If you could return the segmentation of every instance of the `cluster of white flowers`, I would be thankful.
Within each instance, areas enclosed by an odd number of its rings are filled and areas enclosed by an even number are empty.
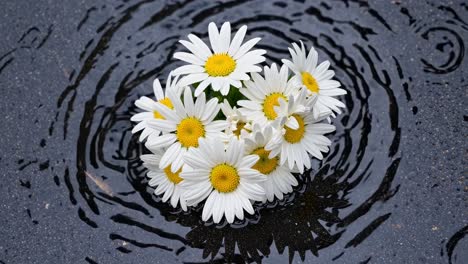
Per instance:
[[[330,63],[326,61],[318,64],[318,54],[312,47],[307,54],[302,41],[299,46],[295,42],[290,49],[291,60],[282,59],[283,64],[280,68],[275,64],[261,68],[258,64],[265,61],[265,50],[253,48],[261,38],[255,38],[243,43],[247,27],[242,25],[231,40],[231,23],[225,22],[219,31],[214,23],[210,23],[208,28],[210,47],[195,35],[189,33],[188,40],[179,40],[190,52],[176,52],[174,57],[187,63],[169,74],[164,91],[158,79],[153,82],[155,100],[143,96],[134,103],[145,112],[134,114],[131,120],[139,123],[133,129],[133,133],[141,131],[140,139],[152,153],[140,156],[148,170],[149,185],[156,188],[154,193],[162,196],[162,201],[183,209],[203,203],[202,221],[212,220],[218,224],[224,216],[229,223],[244,218],[244,210],[251,215],[255,212],[251,204],[255,201],[265,202],[283,198],[284,194],[291,192],[298,183],[293,173],[302,173],[311,166],[311,156],[321,160],[324,153],[328,152],[331,141],[323,135],[335,131],[330,117],[335,117],[345,105],[335,98],[347,92],[340,88],[340,82],[332,79],[335,71],[329,70]]]

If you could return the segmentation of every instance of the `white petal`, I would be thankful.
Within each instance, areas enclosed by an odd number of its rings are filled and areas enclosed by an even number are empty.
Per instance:
[[[191,91],[189,87],[186,87],[185,91],[184,89],[184,105],[186,109],[188,116],[193,116],[195,112],[194,103]]]
[[[235,214],[234,213],[234,203],[235,199],[232,194],[226,194],[224,195],[225,209],[225,216],[228,223],[233,223],[234,221]]]
[[[201,66],[197,65],[190,64],[186,65],[179,67],[172,72],[176,75],[188,74],[197,73],[201,73],[205,72],[205,68]]]
[[[211,159],[203,157],[200,153],[201,152],[194,149],[190,149],[190,151],[186,154],[184,158],[186,163],[192,167],[197,168],[210,168],[214,166],[215,166],[215,164]]]
[[[248,100],[241,100],[237,102],[239,106],[242,106],[252,110],[262,110],[262,107],[258,103]]]
[[[152,112],[140,112],[142,113],[138,113],[132,116],[130,120],[134,122],[139,122],[145,120],[151,119],[155,117],[154,116]]]
[[[243,155],[244,149],[244,144],[238,140],[234,138],[232,138],[228,144],[227,148],[226,149],[226,157],[227,155],[226,161],[231,164],[235,165],[237,167]]]
[[[177,143],[170,146],[166,151],[162,157],[159,165],[161,169],[163,169],[169,166],[176,159],[177,155],[180,155],[181,149],[181,145]]]
[[[138,132],[146,127],[146,123],[145,122],[141,122],[139,123],[133,128],[131,132],[133,133],[133,134]]]
[[[195,117],[201,119],[202,116],[205,110],[206,102],[206,97],[205,93],[203,93],[196,99],[194,113]]]
[[[244,156],[241,161],[239,167],[246,168],[244,167],[250,168],[259,160],[259,156],[257,155],[246,155],[248,156]]]
[[[220,53],[227,53],[229,49],[230,42],[231,36],[231,29],[230,24],[229,22],[225,22],[222,26],[220,32]]]
[[[291,116],[287,121],[285,125],[290,128],[294,130],[297,130],[299,128],[299,124],[294,116]]]
[[[195,91],[195,96],[197,97],[201,94],[202,94],[205,89],[210,85],[210,80],[211,79],[207,78],[205,79],[200,83],[198,85]]]
[[[189,40],[193,42],[196,45],[199,52],[203,57],[208,57],[212,55],[212,53],[208,46],[199,38],[195,35],[191,34],[188,35]]]
[[[164,94],[160,83],[158,79],[156,78],[153,82],[153,91],[157,99],[158,100],[162,100],[164,98]]]
[[[238,30],[233,39],[229,48],[228,53],[229,55],[234,56],[235,54],[238,50],[241,45],[244,38],[247,30],[247,26],[245,25]]]
[[[188,41],[184,40],[179,40],[179,42],[187,48],[193,54],[205,62],[209,55],[201,49],[196,45]]]
[[[205,127],[208,132],[208,130],[213,131],[221,131],[225,129],[229,126],[228,122],[224,120],[217,120],[210,123]]]
[[[193,64],[202,66],[206,63],[204,61],[194,55],[190,53],[184,52],[177,52],[174,54],[174,58],[187,62]]]
[[[168,120],[159,119],[156,119],[152,120],[148,120],[147,122],[149,126],[150,127],[152,128],[160,131],[167,132],[175,131],[176,127],[176,123],[172,121]]]
[[[211,22],[208,27],[209,38],[212,49],[214,52],[215,53],[220,53],[221,51],[220,39],[218,30],[214,22]]]
[[[246,67],[251,65],[260,63],[265,61],[265,57],[263,55],[267,52],[264,50],[255,50],[247,53],[245,55],[238,59],[237,63],[239,68],[242,69],[247,72]]]
[[[218,99],[217,98],[213,98],[207,102],[205,110],[202,117],[201,118],[202,122],[210,122],[215,118],[219,111],[220,107],[218,103]]]
[[[164,202],[168,202],[167,201],[171,196],[173,194],[174,186],[173,184],[170,184],[168,188],[165,192],[162,198],[163,203]]]
[[[143,96],[134,102],[137,107],[146,111],[152,112],[154,109],[154,105],[155,107],[156,102],[149,98],[145,96]]]
[[[239,200],[240,200],[241,204],[245,211],[247,211],[250,215],[254,214],[254,210],[251,203],[248,198],[246,198],[241,196]]]
[[[185,86],[190,85],[195,83],[200,82],[208,78],[208,74],[204,73],[195,73],[187,75],[180,79],[179,84],[181,86]]]
[[[164,105],[160,103],[157,103],[155,106],[155,110],[161,114],[162,116],[168,120],[175,121],[179,119],[176,112]]]
[[[256,44],[262,39],[260,38],[255,38],[248,41],[241,46],[233,57],[236,61],[237,60],[243,56]]]
[[[214,206],[217,201],[217,192],[213,192],[208,198],[205,203],[204,208],[203,206],[202,219],[203,221],[207,221],[211,216],[213,214],[213,210]]]
[[[148,149],[149,148],[160,148],[165,147],[170,145],[176,141],[176,136],[173,134],[164,134],[157,137],[152,138],[152,140],[147,142]]]

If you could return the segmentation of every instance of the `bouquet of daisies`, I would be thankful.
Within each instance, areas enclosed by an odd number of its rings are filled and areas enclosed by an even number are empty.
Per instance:
[[[334,97],[346,94],[338,81],[332,79],[335,71],[329,70],[330,63],[326,61],[319,64],[317,51],[312,47],[307,53],[303,43],[293,43],[289,49],[291,60],[283,59],[281,68],[275,64],[261,68],[259,64],[264,62],[266,51],[254,48],[261,38],[255,38],[244,42],[247,26],[242,26],[232,38],[230,23],[225,22],[219,31],[214,23],[208,24],[209,45],[193,34],[188,34],[188,40],[179,41],[189,51],[175,53],[173,57],[188,63],[170,72],[164,90],[157,78],[153,84],[155,100],[144,96],[135,102],[136,106],[144,111],[134,115],[131,120],[138,123],[131,132],[141,132],[139,139],[153,153],[140,156],[148,171],[149,185],[155,188],[154,193],[174,207],[180,206],[185,212],[187,207],[203,204],[202,221],[208,221],[211,217],[218,224],[224,216],[229,223],[244,218],[244,212],[254,214],[252,203],[256,201],[263,202],[283,199],[283,195],[291,192],[298,183],[293,173],[302,173],[311,166],[311,156],[321,160],[324,153],[328,152],[331,141],[324,135],[335,130],[330,121],[345,105]]]

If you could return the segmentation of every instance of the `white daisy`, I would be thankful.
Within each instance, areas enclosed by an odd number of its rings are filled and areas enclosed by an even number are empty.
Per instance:
[[[181,89],[178,85],[177,81],[177,77],[172,80],[171,74],[169,74],[166,86],[165,92],[164,92],[158,79],[155,79],[153,83],[153,89],[157,102],[148,97],[144,96],[135,101],[135,105],[146,112],[137,113],[131,117],[131,121],[138,122],[138,124],[132,129],[132,133],[136,133],[142,130],[139,139],[141,143],[147,138],[151,141],[155,137],[159,136],[160,132],[159,130],[155,129],[148,125],[149,120],[159,119],[163,118],[161,114],[155,109],[156,102],[163,104],[172,109],[174,108],[171,101],[167,95],[168,93],[173,92],[179,94]]]
[[[186,163],[194,170],[183,172],[181,176],[184,180],[182,184],[186,191],[185,195],[188,205],[197,204],[207,198],[203,208],[202,220],[207,221],[212,215],[214,223],[219,223],[224,215],[229,223],[233,222],[235,217],[241,220],[244,218],[244,210],[251,214],[255,213],[251,201],[261,201],[265,194],[264,190],[261,186],[260,183],[266,180],[265,176],[252,168],[260,158],[256,155],[244,155],[244,142],[232,137],[227,146],[219,139],[211,138],[209,139],[201,139],[199,148],[190,149],[185,158]]]
[[[240,138],[246,137],[252,131],[252,127],[251,123],[246,116],[241,113],[237,107],[231,107],[228,101],[225,98],[221,105],[221,109],[229,124],[225,131],[228,139],[233,136]]]
[[[277,117],[274,107],[279,105],[279,99],[281,98],[287,101],[290,95],[294,95],[299,92],[299,88],[294,81],[290,80],[288,82],[288,68],[284,64],[278,72],[277,65],[273,63],[270,67],[265,66],[264,71],[265,79],[256,73],[252,73],[252,81],[248,81],[244,82],[246,88],[241,88],[240,91],[249,100],[242,100],[238,101],[238,105],[244,107],[239,110],[256,123],[259,123],[262,127],[274,121]]]
[[[280,165],[288,163],[288,167],[292,170],[296,168],[298,169],[300,173],[303,173],[304,167],[308,169],[311,165],[309,154],[322,161],[323,157],[322,152],[328,152],[331,141],[323,135],[335,131],[335,126],[329,124],[321,123],[319,122],[329,116],[330,112],[320,115],[318,120],[310,113],[298,112],[291,115],[297,123],[297,129],[293,129],[284,124],[286,124],[287,117],[283,117],[279,127],[283,127],[281,135],[272,140],[271,143],[266,146],[266,149],[271,151],[270,156],[280,155]]]
[[[155,104],[156,109],[165,119],[148,120],[148,124],[155,129],[162,131],[162,135],[155,137],[150,141],[147,141],[146,146],[149,148],[159,148],[168,147],[161,159],[159,164],[160,168],[165,168],[171,164],[171,172],[177,172],[183,165],[183,158],[188,149],[198,147],[200,138],[220,137],[223,135],[222,131],[227,127],[228,123],[224,120],[213,121],[220,109],[217,98],[214,98],[207,102],[204,93],[194,103],[191,90],[188,86],[184,92],[184,101],[183,104],[179,96],[170,94],[170,98],[174,107],[174,111],[160,103]]]
[[[282,124],[289,127],[296,130],[299,126],[298,122],[293,114],[303,113],[302,114],[310,113],[313,107],[317,100],[317,95],[312,95],[309,97],[307,97],[307,89],[302,88],[298,94],[289,96],[288,100],[284,100],[283,98],[279,98],[279,105],[274,107],[277,117],[274,122],[274,127],[280,127],[284,126]],[[329,112],[323,112],[322,115],[326,113],[331,113]]]
[[[252,168],[267,176],[267,180],[261,184],[265,190],[265,195],[263,201],[264,203],[267,199],[270,202],[274,200],[275,196],[279,199],[283,199],[283,194],[289,193],[293,191],[293,186],[297,186],[298,182],[286,165],[280,165],[280,161],[278,156],[270,157],[270,151],[265,148],[277,132],[270,125],[262,129],[256,124],[250,138],[245,138],[245,153],[258,155],[259,159]]]
[[[248,73],[261,71],[261,67],[255,65],[264,61],[266,50],[254,50],[250,51],[261,38],[254,38],[242,44],[247,28],[245,25],[239,29],[231,42],[231,29],[229,21],[224,23],[219,31],[215,24],[211,22],[208,27],[209,38],[212,50],[199,38],[192,34],[187,35],[190,41],[180,40],[180,43],[184,45],[191,53],[185,52],[176,52],[173,57],[189,63],[176,69],[173,74],[182,75],[186,75],[181,80],[181,84],[186,85],[195,83],[199,83],[194,94],[198,97],[210,84],[214,91],[220,91],[222,95],[227,95],[231,85],[238,88],[241,88],[241,81],[250,79]]]
[[[329,70],[330,62],[328,61],[324,61],[317,66],[318,58],[318,53],[312,46],[307,56],[306,55],[306,50],[301,40],[301,48],[295,43],[292,44],[294,49],[288,48],[292,58],[292,62],[283,58],[282,62],[290,68],[295,73],[295,81],[301,85],[309,91],[309,94],[318,94],[317,102],[314,106],[314,112],[316,119],[321,112],[325,112],[331,110],[339,114],[342,113],[340,109],[345,107],[344,103],[333,97],[346,94],[346,90],[338,88],[341,86],[340,82],[332,79],[335,74],[333,70]]]
[[[180,183],[184,180],[179,176],[182,170],[180,169],[174,173],[170,171],[170,165],[163,169],[159,169],[159,164],[164,151],[163,149],[158,149],[156,150],[152,150],[153,154],[149,154],[141,155],[140,157],[143,162],[143,165],[150,171],[146,174],[150,178],[149,185],[152,187],[156,187],[154,194],[159,195],[163,194],[162,199],[163,202],[167,202],[170,198],[170,203],[175,209],[179,203],[181,207],[185,212],[187,209],[187,207],[185,199],[183,199],[183,194],[184,190],[180,187]]]

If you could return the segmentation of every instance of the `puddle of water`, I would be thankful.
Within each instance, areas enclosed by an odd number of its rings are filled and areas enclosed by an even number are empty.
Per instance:
[[[396,25],[385,20],[381,10],[375,10],[365,2],[345,1],[341,3],[288,1],[236,1],[221,3],[193,1],[175,2],[165,5],[151,1],[139,0],[113,6],[90,7],[78,24],[77,31],[89,28],[96,30],[96,37],[89,39],[77,60],[81,65],[70,72],[69,84],[57,100],[57,112],[48,135],[76,146],[76,160],[69,164],[61,176],[69,193],[69,202],[78,208],[78,217],[97,232],[124,245],[114,249],[127,254],[137,249],[155,249],[170,252],[183,261],[209,261],[260,262],[276,252],[291,261],[316,256],[325,248],[335,247],[334,261],[345,257],[347,252],[358,246],[392,216],[392,210],[376,211],[375,206],[397,197],[401,182],[395,179],[402,157],[400,147],[401,133],[400,108],[411,106],[413,114],[418,114],[418,107],[412,104],[411,77],[415,67],[380,45],[400,45],[397,26],[404,25],[422,45],[421,49],[427,51],[439,50],[441,54],[428,58],[415,58],[422,71],[436,75],[453,72],[461,65],[465,50],[463,39],[457,32],[458,28],[468,31],[468,25],[451,7],[440,5],[440,12],[452,14],[453,19],[441,26],[430,26],[417,19],[405,8],[394,3],[402,24]],[[153,195],[139,157],[146,150],[130,132],[133,125],[129,120],[136,110],[133,103],[138,97],[149,94],[152,80],[157,76],[162,77],[180,64],[171,55],[183,48],[176,42],[192,32],[207,38],[206,28],[210,21],[230,21],[233,28],[248,24],[248,37],[263,37],[258,47],[267,50],[268,62],[280,63],[280,59],[288,56],[287,45],[300,39],[316,48],[321,60],[329,59],[337,77],[349,94],[341,98],[348,107],[334,122],[337,129],[330,137],[333,141],[330,152],[322,162],[314,161],[313,169],[298,177],[301,184],[282,201],[255,205],[256,213],[245,221],[218,225],[201,221],[200,207],[184,212],[169,206]],[[39,50],[53,29],[51,25],[47,31],[31,27],[19,41]],[[458,244],[467,234],[466,226],[453,235],[446,244],[447,259],[452,260]],[[0,72],[14,60],[16,48],[0,58]],[[53,161],[19,161],[20,171],[37,162],[44,171]],[[77,102],[82,90],[93,90],[84,103]],[[112,16],[96,18],[102,9],[111,10]],[[79,118],[79,130],[69,121]],[[30,189],[29,181],[21,184]],[[57,175],[54,183],[61,184]],[[45,140],[39,144],[46,146]]]

